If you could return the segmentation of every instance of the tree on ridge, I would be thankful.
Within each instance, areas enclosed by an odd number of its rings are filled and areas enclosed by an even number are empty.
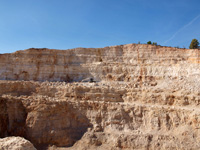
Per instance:
[[[190,46],[188,47],[191,49],[196,49],[200,47],[198,47],[199,43],[197,39],[193,39],[191,42]]]

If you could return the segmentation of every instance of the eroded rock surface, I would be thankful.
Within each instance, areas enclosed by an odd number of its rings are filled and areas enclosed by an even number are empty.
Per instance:
[[[7,138],[0,139],[0,146],[1,150],[36,150],[36,149],[29,141],[24,139],[25,138],[17,137],[5,137]]]
[[[200,141],[200,89],[200,80],[199,50],[180,49],[148,45],[144,45],[128,44],[130,45],[117,46],[95,49],[87,49],[81,48],[65,51],[42,49],[31,49],[10,54],[4,54],[0,55],[0,94],[0,138],[11,136],[19,136],[24,137],[30,141],[38,149],[47,149],[51,150],[58,149],[76,149],[98,149],[102,150],[139,149],[149,150],[160,149],[166,150],[179,149],[200,149],[199,139]]]

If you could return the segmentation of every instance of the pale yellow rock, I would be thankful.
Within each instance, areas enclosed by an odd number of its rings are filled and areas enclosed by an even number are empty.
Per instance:
[[[19,137],[9,137],[1,139],[0,140],[0,149],[3,150],[36,150],[36,149],[29,141],[24,139],[25,138]]]

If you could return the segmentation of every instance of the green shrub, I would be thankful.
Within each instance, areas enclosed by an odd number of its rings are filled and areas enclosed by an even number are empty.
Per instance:
[[[157,46],[157,42],[152,42],[154,43],[152,44]]]
[[[199,48],[198,44],[199,46],[199,43],[197,39],[193,39],[191,42],[190,46],[188,47],[191,49],[195,49]]]
[[[151,41],[148,41],[147,44],[152,44]]]

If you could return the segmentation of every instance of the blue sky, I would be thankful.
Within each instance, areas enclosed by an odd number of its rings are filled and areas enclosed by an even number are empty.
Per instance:
[[[140,43],[145,43],[150,40],[161,45],[170,46],[188,47],[192,39],[197,38],[200,42],[200,0],[0,0],[0,53],[13,52],[17,50],[21,50],[34,47],[39,48],[45,48],[66,49],[80,47],[101,47],[142,42]]]

